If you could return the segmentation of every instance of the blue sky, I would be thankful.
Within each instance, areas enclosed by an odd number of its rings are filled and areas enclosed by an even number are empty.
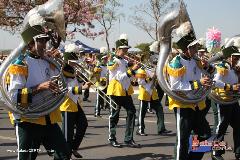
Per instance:
[[[239,11],[240,5],[240,0],[184,0],[187,6],[187,9],[197,35],[197,38],[204,37],[206,32],[208,28],[214,27],[219,29],[222,33],[222,39],[224,42],[224,38],[233,36],[240,33],[240,15]],[[120,0],[123,5],[121,9],[125,14],[125,18],[121,18],[120,23],[116,22],[110,37],[110,44],[112,48],[116,40],[119,36],[119,34],[124,33],[128,34],[129,40],[129,44],[134,47],[137,44],[144,42],[150,42],[152,41],[147,34],[137,28],[128,22],[128,16],[132,14],[132,12],[130,8],[137,4],[142,3],[148,0]],[[12,35],[7,32],[0,31],[0,49],[12,49],[16,47],[20,41],[19,35]],[[105,42],[103,37],[96,38],[94,41],[86,38],[80,35],[79,34],[76,38],[93,47],[99,48],[102,46],[106,46]],[[174,2],[178,0],[176,0],[169,0]]]

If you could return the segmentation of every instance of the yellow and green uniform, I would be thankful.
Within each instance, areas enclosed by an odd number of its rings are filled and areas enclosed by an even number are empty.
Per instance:
[[[30,149],[38,149],[42,143],[46,149],[51,149],[56,151],[55,159],[56,158],[62,159],[66,158],[66,159],[70,156],[68,148],[65,140],[60,128],[57,123],[61,121],[61,114],[58,108],[47,115],[34,119],[28,118],[16,113],[9,113],[10,118],[11,122],[15,125],[16,129],[16,133],[18,145],[18,149],[29,151],[29,152],[19,152],[19,159],[28,159],[29,156],[33,157],[37,157],[37,152],[30,152]],[[58,74],[58,70],[54,67],[47,61],[36,56],[30,54],[26,56],[21,56],[9,66],[8,71],[9,76],[10,80],[10,84],[8,89],[11,100],[21,107],[26,108],[33,103],[39,100],[43,96],[48,94],[52,91],[46,90],[41,91],[35,95],[32,94],[32,88],[44,82],[49,81],[51,77]]]
[[[176,159],[187,159],[196,153],[188,152],[189,146],[189,138],[192,131],[196,134],[203,140],[210,136],[210,128],[208,123],[205,117],[204,109],[206,106],[204,100],[196,104],[189,104],[182,102],[176,100],[169,96],[169,109],[174,110],[176,119],[177,131],[177,141],[175,149],[175,155]],[[201,86],[200,80],[202,75],[201,67],[197,61],[191,58],[187,58],[184,54],[180,53],[182,54],[175,56],[172,60],[166,67],[166,71],[169,76],[169,82],[172,92],[186,92],[194,94],[197,89]],[[201,157],[204,153],[199,153]]]
[[[160,102],[157,91],[155,87],[155,81],[156,79],[152,77],[153,75],[154,74],[150,71],[143,69],[145,68],[141,68],[139,69],[138,69],[135,76],[138,78],[139,89],[139,93],[138,98],[140,101],[138,119],[138,132],[140,133],[144,133],[145,125],[144,120],[148,107],[150,107],[155,110],[157,117],[157,121],[158,133],[162,133],[161,132],[166,130],[164,123],[164,119],[163,108]]]
[[[214,138],[215,141],[224,141],[224,136],[226,132],[229,125],[233,128],[234,153],[236,154],[240,154],[240,131],[239,126],[240,116],[240,107],[238,101],[237,102],[230,104],[217,104],[217,113],[219,118],[216,130],[214,130],[215,135]],[[234,87],[234,85],[239,83],[238,73],[228,64],[226,62],[222,62],[216,65],[216,72],[214,76],[215,85],[216,89],[214,91],[217,96],[221,96],[222,100],[230,102],[233,101],[233,96],[228,96],[238,92],[240,91],[238,89]],[[212,155],[219,156],[225,153],[225,150],[219,150],[217,151],[213,151]]]
[[[178,55],[167,65],[166,70],[170,78],[170,85],[172,90],[175,91],[190,91],[190,92],[199,88],[201,84],[200,83],[201,73],[202,75],[201,69],[196,61],[192,59],[187,60]],[[200,110],[202,110],[206,107],[205,105],[205,101],[202,101],[197,104],[189,104],[172,99],[174,98],[169,97],[169,109],[172,110],[175,108],[190,108],[194,110],[197,105]]]
[[[111,113],[109,119],[109,141],[115,141],[116,139],[116,127],[119,120],[119,113],[122,105],[125,108],[128,114],[126,125],[125,140],[124,138],[125,143],[133,140],[133,135],[135,123],[135,116],[136,110],[132,99],[131,94],[133,94],[133,88],[131,84],[131,76],[135,74],[135,71],[128,69],[128,64],[123,58],[115,56],[111,62],[110,60],[108,64],[109,76],[109,84],[107,90],[107,95],[109,95],[111,99],[110,105],[116,108],[116,109],[111,108]],[[112,101],[114,101],[117,105],[113,104]]]
[[[80,104],[79,99],[79,95],[82,94],[82,89],[76,77],[69,72],[64,70],[64,74],[66,78],[67,88],[68,86],[68,92],[65,100],[60,107],[60,110],[62,114],[63,118],[62,129],[70,151],[78,149],[81,143],[86,132],[86,131],[88,124],[86,116]]]
[[[113,61],[111,61],[108,63],[109,77],[109,84],[107,90],[107,95],[116,96],[123,96],[132,95],[134,91],[133,90],[133,86],[132,88],[130,77],[134,74],[136,73],[130,69],[128,69],[127,62],[123,59],[119,57],[114,57]]]
[[[227,101],[232,101],[233,99],[233,97],[229,96],[230,94],[228,93],[233,93],[234,91],[235,90],[237,92],[234,88],[233,85],[238,83],[238,77],[236,72],[232,69],[231,69],[230,65],[225,62],[222,62],[216,65],[216,71],[217,71],[214,77],[215,85],[214,93],[217,95],[219,95],[222,100]]]
[[[99,75],[99,80],[100,81],[96,82],[96,86],[104,85],[105,83],[107,86],[108,81],[108,73],[107,64],[104,64],[99,62],[97,66],[94,68],[94,72]],[[104,97],[106,98],[107,88],[107,87],[105,89],[101,90],[102,91],[97,90],[96,99],[95,112],[95,116],[100,116],[101,109],[103,108],[107,109],[109,105],[107,102],[105,105],[104,100],[103,96]]]

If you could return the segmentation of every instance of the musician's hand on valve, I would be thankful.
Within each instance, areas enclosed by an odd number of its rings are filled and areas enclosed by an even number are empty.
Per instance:
[[[39,91],[49,90],[55,93],[59,93],[60,91],[60,90],[58,86],[55,82],[51,81],[48,81],[41,83],[35,87],[33,88],[33,92],[36,93],[41,92]]]
[[[83,90],[88,89],[89,89],[92,84],[91,82],[86,82],[82,87]]]
[[[140,68],[140,63],[137,63],[133,65],[132,70],[136,70]]]
[[[61,58],[61,55],[59,51],[57,50],[59,49],[51,49],[53,50],[48,50],[46,53],[46,54],[48,57],[57,58]]]
[[[207,76],[206,76],[202,78],[201,77],[200,82],[201,84],[206,87],[211,87],[212,85],[212,80]]]

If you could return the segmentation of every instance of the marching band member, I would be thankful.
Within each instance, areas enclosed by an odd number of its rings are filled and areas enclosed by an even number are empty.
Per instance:
[[[208,112],[211,107],[213,112],[213,116],[214,124],[212,129],[211,129],[212,131],[216,130],[217,124],[219,120],[218,117],[218,113],[216,105],[214,101],[212,100],[207,96],[206,99],[206,108],[204,110],[205,114],[207,115]],[[200,38],[199,40],[198,38],[198,55],[197,53],[198,58],[206,60],[212,56],[212,54],[208,53],[207,50],[205,43],[206,43],[204,38]]]
[[[95,73],[99,74],[99,81],[97,82],[97,86],[101,85],[102,86],[108,85],[107,84],[108,79],[108,75],[107,62],[108,62],[107,49],[106,47],[101,47],[100,50],[101,57],[99,57],[100,59],[97,65],[94,70]],[[106,88],[102,90],[102,92],[97,89],[97,94],[95,110],[95,117],[101,117],[100,112],[102,111],[100,110],[108,107],[108,104],[104,104],[104,99],[105,95],[103,93],[107,94],[107,86]]]
[[[86,116],[80,104],[80,102],[78,102],[79,96],[81,93],[82,95],[82,90],[87,89],[91,86],[90,82],[86,82],[83,86],[80,85],[76,77],[76,75],[75,71],[73,67],[67,64],[68,60],[78,60],[78,58],[76,54],[78,52],[77,47],[75,44],[70,44],[65,46],[65,52],[63,58],[64,58],[65,64],[63,68],[63,74],[66,78],[67,85],[69,90],[68,92],[65,100],[60,107],[60,111],[62,112],[63,121],[62,125],[62,129],[66,139],[69,148],[72,154],[77,158],[82,158],[82,157],[77,151],[82,141],[86,131],[88,124]],[[74,132],[75,128],[76,130],[74,134]]]
[[[92,70],[93,70],[95,63],[95,59],[92,53],[88,53],[88,57],[85,58],[85,62],[87,63],[89,68],[87,69]],[[83,101],[91,102],[90,101],[89,99],[88,101],[89,95],[89,91],[90,93],[89,89],[85,89],[83,96]]]
[[[208,59],[214,57],[221,49],[221,37],[222,33],[217,29],[216,29],[213,27],[212,29],[208,29],[208,30],[206,33],[206,38],[200,38],[199,40],[199,44],[198,57],[201,59]],[[219,119],[217,105],[208,95],[206,98],[206,103],[205,114],[207,114],[211,106],[213,113],[214,124],[212,129],[211,129],[213,134],[216,129],[218,124]]]
[[[227,94],[238,94],[240,90],[240,54],[236,46],[233,45],[231,46],[223,49],[222,52],[226,52],[233,53],[231,57],[227,60],[227,62],[222,61],[221,63],[216,65],[217,72],[214,78],[216,88],[217,86],[216,93],[220,93],[225,95],[220,97],[223,99],[228,99],[226,100],[231,101],[232,98],[234,98]],[[239,125],[240,119],[240,107],[238,102],[235,102],[235,103],[227,105],[221,104],[217,104],[217,107],[219,119],[217,127],[215,131],[214,141],[216,141],[220,142],[224,141],[224,136],[226,132],[229,125],[233,128],[234,151],[236,159],[240,160],[240,129]],[[212,155],[212,159],[215,160],[223,160],[222,153],[223,155],[225,151],[224,149],[222,150],[217,150],[213,151]]]
[[[125,34],[120,35],[120,39],[116,41],[116,54],[112,61],[108,64],[109,74],[109,84],[107,90],[107,95],[110,95],[111,99],[110,105],[115,107],[115,109],[111,107],[111,111],[109,119],[109,141],[111,146],[116,147],[121,147],[121,145],[117,142],[116,135],[116,127],[119,120],[119,115],[121,107],[122,106],[126,109],[127,113],[126,124],[126,128],[125,137],[124,141],[127,146],[136,148],[141,146],[133,141],[133,135],[135,123],[135,116],[136,110],[132,99],[131,94],[133,94],[133,87],[131,86],[131,82],[130,77],[135,74],[135,72],[139,67],[140,66],[136,64],[130,69],[127,68],[127,63],[123,58],[124,56],[127,52],[130,47],[129,45],[128,47],[128,41]],[[119,105],[116,106],[111,102],[113,101]]]
[[[164,119],[163,108],[160,102],[157,91],[155,87],[156,76],[155,72],[147,70],[142,67],[143,68],[138,69],[135,76],[138,78],[139,90],[139,94],[138,98],[140,101],[140,105],[138,119],[138,129],[136,133],[138,135],[143,136],[147,136],[147,135],[144,131],[145,127],[144,120],[148,107],[154,109],[157,116],[157,130],[159,135],[161,135],[164,133],[170,133],[171,131],[166,130],[164,123]]]
[[[171,89],[174,91],[179,91],[183,90],[185,91],[189,91],[197,89],[199,85],[210,87],[211,81],[209,77],[201,77],[202,73],[200,69],[201,65],[197,61],[192,58],[197,52],[197,44],[193,41],[196,39],[192,30],[190,22],[185,22],[177,29],[176,33],[185,33],[177,43],[178,47],[182,50],[182,53],[173,58],[170,63],[166,66],[169,77]],[[196,153],[192,152],[188,153],[189,142],[189,138],[192,131],[197,135],[203,139],[209,138],[210,134],[210,128],[208,123],[202,110],[206,107],[204,101],[202,101],[196,104],[188,104],[175,100],[171,97],[169,97],[169,109],[174,110],[176,119],[177,131],[177,141],[175,151],[175,159],[180,160],[201,159],[204,153]]]
[[[44,59],[45,54],[46,44],[49,39],[49,36],[45,34],[43,27],[39,25],[29,24],[21,34],[23,40],[27,46],[26,56],[21,56],[10,66],[8,70],[10,77],[10,83],[9,88],[10,98],[19,105],[23,107],[27,107],[33,102],[37,101],[42,95],[49,94],[49,92],[55,92],[59,91],[58,85],[50,79],[52,76],[56,76],[58,74],[57,70],[54,66]],[[68,160],[70,157],[70,153],[65,139],[62,133],[60,128],[57,123],[61,121],[61,114],[58,108],[49,114],[35,119],[25,118],[18,114],[14,113],[9,113],[11,123],[15,125],[18,149],[18,159],[21,160],[36,159],[40,145],[41,143],[45,145],[45,148],[51,149],[55,151],[54,159]],[[58,50],[54,50],[50,52],[53,54],[57,54]],[[31,17],[29,21],[30,23]]]

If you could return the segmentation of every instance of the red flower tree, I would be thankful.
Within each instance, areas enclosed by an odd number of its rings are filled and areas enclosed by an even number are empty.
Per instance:
[[[101,31],[97,32],[92,23],[95,20],[101,18],[97,16],[98,11],[102,8],[103,0],[65,0],[64,3],[64,9],[65,19],[67,26],[68,29],[73,29],[69,31],[66,32],[70,35],[68,37],[70,38],[74,36],[74,32],[79,32],[85,36],[90,38],[94,38],[99,35],[104,33]],[[46,2],[48,0],[0,0],[0,28],[14,33],[20,31],[22,22],[23,22],[24,18],[28,12],[30,10],[36,6],[36,5],[40,5]]]

